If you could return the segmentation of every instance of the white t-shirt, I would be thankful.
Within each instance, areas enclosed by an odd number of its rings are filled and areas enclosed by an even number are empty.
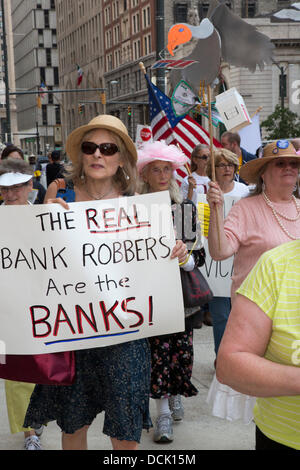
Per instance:
[[[208,189],[208,184],[210,180],[207,176],[201,176],[199,175],[195,172],[193,172],[192,175],[196,181],[197,186],[194,188],[192,197],[192,201],[196,204],[197,204],[197,194],[206,194]],[[186,199],[187,198],[189,185],[188,181],[188,177],[187,175],[182,182],[181,187],[181,191],[184,199]]]
[[[234,182],[234,188],[229,192],[223,194],[226,196],[232,196],[245,197],[249,195],[250,193],[249,187],[246,185],[242,183],[235,181]]]

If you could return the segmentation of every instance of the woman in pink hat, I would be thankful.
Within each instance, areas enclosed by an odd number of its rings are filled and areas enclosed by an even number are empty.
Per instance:
[[[193,361],[193,337],[192,316],[186,319],[186,328],[184,332],[156,337],[149,338],[151,349],[152,366],[151,381],[151,397],[155,399],[157,407],[157,417],[154,432],[154,441],[164,443],[173,441],[173,421],[182,421],[184,411],[181,401],[181,396],[191,397],[197,394],[197,390],[191,381]],[[185,232],[192,229],[193,234],[197,231],[196,224],[196,210],[194,205],[190,200],[188,204],[181,204],[183,200],[181,192],[174,176],[175,170],[187,163],[188,159],[180,149],[174,145],[168,145],[163,141],[157,141],[145,145],[138,153],[138,168],[142,183],[140,192],[145,193],[164,191],[169,191],[171,197],[173,214],[180,206],[185,214],[189,212],[187,206],[192,206],[192,218],[183,219],[183,239],[185,242]],[[188,271],[193,269],[195,265],[204,263],[203,252],[198,251],[201,247],[201,236],[198,245],[193,251],[193,255],[189,257],[187,262],[182,265],[181,269]],[[195,307],[189,314],[199,311],[199,307]]]

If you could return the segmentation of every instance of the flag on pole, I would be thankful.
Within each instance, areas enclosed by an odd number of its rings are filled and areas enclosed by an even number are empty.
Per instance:
[[[79,86],[81,84],[83,76],[83,72],[80,66],[77,63],[77,86]]]
[[[191,153],[196,145],[201,144],[210,145],[210,135],[204,128],[188,115],[177,117],[173,111],[172,106],[171,99],[162,92],[152,83],[145,73],[148,88],[150,112],[150,119],[152,130],[154,140],[165,140],[167,144],[178,144],[186,155],[190,158]],[[184,168],[177,170],[179,184],[185,176],[186,177],[189,172]],[[213,143],[215,147],[221,147],[220,142],[214,138]]]
[[[44,82],[42,82],[39,88],[39,93],[40,91],[39,95],[41,99],[42,97],[42,99],[47,95],[44,92],[48,90]]]

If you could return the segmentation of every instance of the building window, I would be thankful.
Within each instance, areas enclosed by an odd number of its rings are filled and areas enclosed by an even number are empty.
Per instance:
[[[199,19],[201,20],[207,17],[207,15],[209,7],[209,2],[199,2],[198,7]]]
[[[256,7],[256,0],[243,0],[242,5],[242,17],[251,18],[255,17],[257,5]]]
[[[56,105],[55,108],[55,116],[56,124],[61,124],[61,120],[60,105]]]
[[[45,127],[46,126],[48,125],[47,112],[47,106],[48,105],[44,104],[42,106],[42,123]]]
[[[188,7],[187,2],[183,3],[184,2],[180,3],[176,3],[174,6],[174,17],[175,23],[178,23],[187,22],[187,17]]]
[[[53,67],[54,83],[54,85],[59,85],[59,78],[58,67]]]
[[[50,48],[46,48],[46,65],[50,67],[51,67],[52,63],[51,50]]]

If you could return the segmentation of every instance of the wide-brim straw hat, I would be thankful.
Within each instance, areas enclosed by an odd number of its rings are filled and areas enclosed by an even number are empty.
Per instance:
[[[114,132],[116,134],[121,138],[132,157],[135,163],[137,160],[137,151],[136,147],[134,143],[128,134],[127,128],[120,119],[115,116],[109,115],[99,115],[94,118],[86,125],[80,127],[71,132],[68,137],[66,143],[66,152],[69,157],[74,164],[77,161],[81,153],[81,145],[83,137],[87,132],[97,129],[103,129]]]
[[[266,145],[263,151],[263,156],[260,158],[254,159],[244,164],[240,169],[239,173],[240,177],[248,183],[257,183],[257,179],[259,172],[265,165],[273,160],[280,158],[295,158],[300,159],[300,155],[298,155],[293,145],[289,141],[285,140],[278,140]]]

